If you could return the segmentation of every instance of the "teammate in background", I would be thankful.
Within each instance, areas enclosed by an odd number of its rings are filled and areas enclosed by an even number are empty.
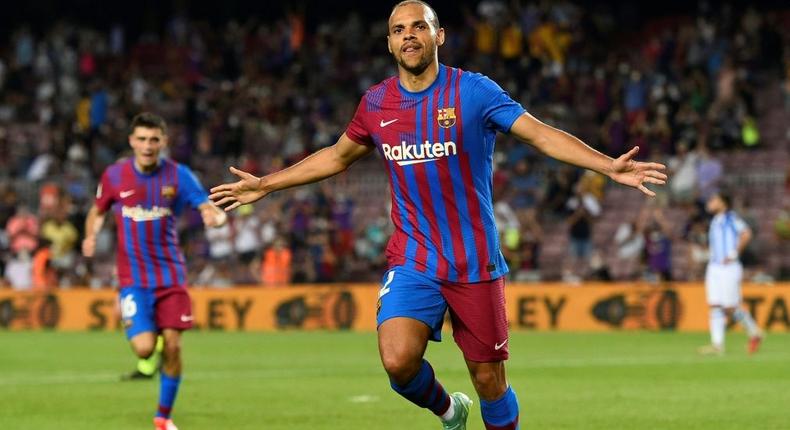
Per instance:
[[[444,312],[449,306],[455,340],[463,354],[480,401],[485,429],[518,429],[519,409],[515,393],[507,382],[504,363],[508,356],[508,334],[504,295],[504,276],[508,270],[500,250],[492,205],[492,157],[496,132],[510,133],[551,157],[604,174],[616,181],[637,188],[649,195],[654,195],[644,184],[665,184],[662,164],[634,162],[638,147],[615,160],[596,151],[574,137],[536,120],[495,83],[484,76],[439,64],[438,49],[446,39],[434,10],[425,2],[410,0],[395,5],[388,20],[388,48],[398,65],[398,74],[368,89],[346,131],[333,146],[322,149],[293,166],[260,178],[231,167],[230,171],[241,180],[212,188],[210,198],[228,211],[280,190],[321,180],[345,171],[357,160],[376,150],[383,156],[391,186],[393,235],[386,250],[390,268],[384,275],[379,295],[378,332],[380,357],[393,389],[406,399],[438,415],[445,429],[465,429],[471,400],[463,393],[449,394],[438,381],[430,364],[423,357],[429,340],[440,341]]]
[[[167,144],[166,123],[161,117],[150,113],[141,113],[133,118],[130,128],[129,143],[133,150],[134,157],[121,160],[107,168],[102,175],[95,202],[88,214],[82,247],[85,257],[92,257],[95,251],[96,235],[101,228],[106,213],[111,210],[114,215],[117,228],[117,259],[120,293],[121,314],[127,337],[136,355],[141,358],[148,358],[154,353],[158,333],[163,337],[163,343],[159,404],[154,420],[156,430],[177,430],[170,417],[181,379],[181,332],[192,327],[191,303],[186,288],[186,271],[184,257],[179,248],[176,227],[176,217],[188,206],[199,208],[205,226],[216,227],[225,223],[227,216],[209,201],[207,193],[187,167],[160,157],[160,153]]]
[[[729,196],[720,192],[711,196],[707,202],[707,211],[714,215],[709,228],[709,249],[710,257],[705,276],[705,285],[707,301],[710,308],[710,330],[711,344],[700,348],[699,353],[706,355],[722,355],[725,349],[725,334],[728,317],[742,324],[749,337],[747,349],[750,354],[757,352],[762,340],[762,334],[751,315],[742,308],[741,284],[743,268],[738,258],[752,238],[751,228],[731,209],[731,200]]]

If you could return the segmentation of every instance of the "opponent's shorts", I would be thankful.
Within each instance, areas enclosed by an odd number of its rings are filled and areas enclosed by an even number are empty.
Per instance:
[[[185,330],[191,328],[193,324],[193,318],[191,306],[191,301],[186,288],[176,286],[164,288],[125,287],[120,289],[119,293],[122,323],[128,339],[144,332],[152,332],[157,333],[164,329],[170,329]]]
[[[741,301],[741,295],[742,265],[738,262],[722,264],[711,263],[707,265],[705,280],[705,284],[706,296],[708,304],[712,306],[733,307],[740,305]]]
[[[489,281],[473,283],[460,283],[444,281],[429,277],[415,270],[400,266],[396,266],[385,273],[379,295],[377,322],[379,326],[387,320],[396,317],[405,317],[419,320],[432,329],[431,340],[440,341],[445,312],[449,309],[453,331],[453,337],[467,360],[479,362],[493,362],[506,360],[509,356],[508,339],[508,327],[506,314],[503,277]]]

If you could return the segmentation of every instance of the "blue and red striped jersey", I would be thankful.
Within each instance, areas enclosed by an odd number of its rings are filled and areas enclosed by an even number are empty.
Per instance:
[[[347,137],[360,144],[374,146],[383,157],[391,184],[392,219],[396,229],[387,246],[387,255],[390,266],[406,265],[442,280],[458,282],[477,282],[495,279],[507,273],[508,269],[501,251],[493,213],[492,192],[493,155],[496,132],[508,132],[515,120],[526,111],[500,87],[486,76],[440,65],[437,79],[426,89],[417,93],[409,92],[402,87],[397,77],[392,77],[370,88],[363,97],[346,132]]]
[[[150,173],[141,173],[135,168],[133,158],[121,160],[110,166],[103,173],[97,190],[96,205],[102,213],[112,210],[115,218],[118,242],[117,249],[117,264],[120,287],[161,287],[182,286],[186,285],[186,267],[184,257],[179,247],[176,225],[176,218],[188,205],[195,208],[208,201],[208,194],[188,167],[169,160],[162,160],[158,168]]]

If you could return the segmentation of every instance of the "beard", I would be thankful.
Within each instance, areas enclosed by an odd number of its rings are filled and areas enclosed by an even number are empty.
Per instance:
[[[435,49],[430,49],[426,46],[422,46],[423,54],[418,60],[416,64],[408,64],[402,54],[398,55],[393,54],[397,64],[412,75],[420,75],[430,66],[433,61],[433,53]]]

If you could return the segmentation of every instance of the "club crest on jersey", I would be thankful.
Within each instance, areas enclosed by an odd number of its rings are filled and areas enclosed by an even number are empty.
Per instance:
[[[166,185],[168,186],[163,186],[161,189],[161,193],[162,197],[167,198],[172,198],[176,195],[176,190],[174,186]]]
[[[449,128],[455,125],[456,121],[455,107],[451,108],[441,108],[437,110],[437,121],[439,125],[444,128]]]

